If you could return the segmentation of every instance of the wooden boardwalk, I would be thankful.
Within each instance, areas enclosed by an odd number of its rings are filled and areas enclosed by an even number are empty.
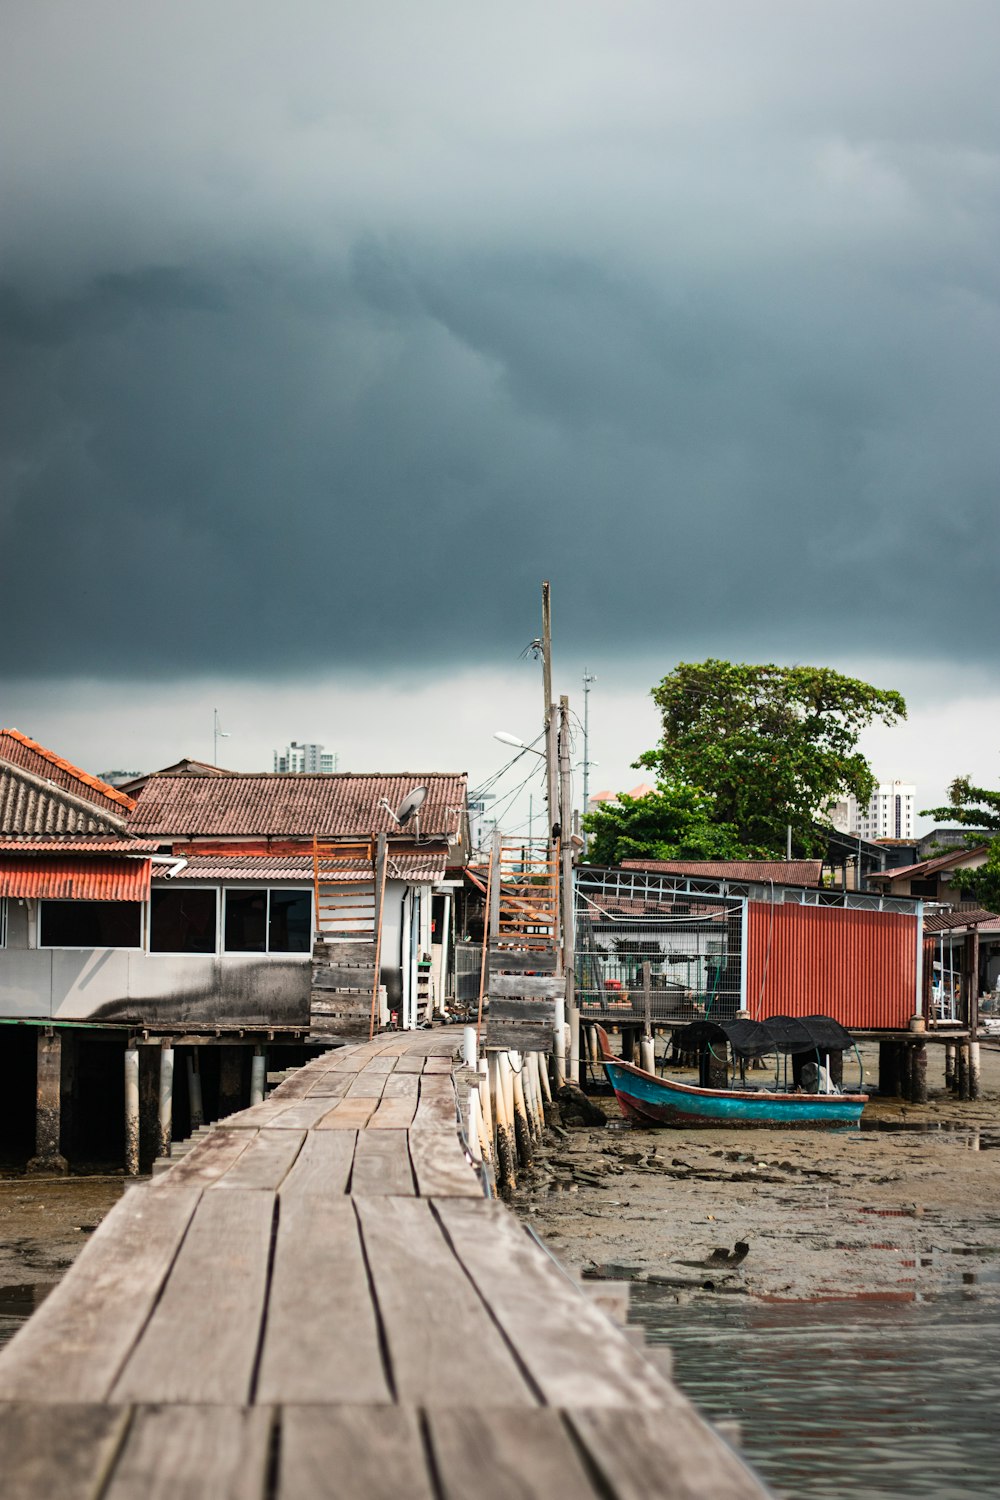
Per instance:
[[[692,1407],[498,1202],[488,1201],[460,1143],[450,1034],[398,1035],[328,1053],[295,1073],[265,1101],[221,1123],[163,1176],[127,1191],[56,1289],[0,1356],[0,1490],[7,1500],[354,1500],[649,1499],[748,1500],[766,1493],[740,1460],[700,1421]]]

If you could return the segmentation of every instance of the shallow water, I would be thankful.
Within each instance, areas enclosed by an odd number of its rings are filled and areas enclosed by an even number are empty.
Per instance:
[[[668,1290],[634,1284],[630,1320],[645,1328],[650,1344],[665,1343],[673,1348],[677,1382],[711,1420],[737,1420],[742,1427],[742,1452],[782,1500],[903,1500],[994,1500],[1000,1492],[1000,1442],[996,1436],[1000,1370],[1000,1299],[985,1290],[957,1292],[935,1300],[849,1299],[798,1301],[679,1302]]]

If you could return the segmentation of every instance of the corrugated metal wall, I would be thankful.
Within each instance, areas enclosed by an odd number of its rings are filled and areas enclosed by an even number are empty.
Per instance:
[[[849,1029],[905,1029],[915,1008],[917,917],[873,910],[749,902],[748,907],[749,943],[746,1004],[752,1016],[830,1014]]]
[[[7,856],[0,858],[0,895],[12,897],[109,901],[148,901],[150,892],[151,859],[116,859],[108,858],[78,859],[40,858]]]

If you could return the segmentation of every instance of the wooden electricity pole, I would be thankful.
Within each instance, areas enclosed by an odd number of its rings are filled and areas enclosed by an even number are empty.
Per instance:
[[[549,581],[542,581],[542,630],[541,645],[543,661],[543,674],[545,749],[547,780],[547,841],[551,852],[553,844],[553,826],[559,820],[557,727],[555,709],[552,697],[551,597]]]

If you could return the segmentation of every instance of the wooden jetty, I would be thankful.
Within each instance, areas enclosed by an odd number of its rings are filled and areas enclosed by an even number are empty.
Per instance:
[[[497,1200],[488,1200],[462,1143],[453,1060],[454,1036],[439,1032],[387,1036],[327,1053],[296,1072],[261,1103],[222,1121],[162,1176],[127,1190],[55,1290],[0,1356],[0,1467],[4,1500],[316,1500],[336,1496],[344,1500],[542,1500],[656,1500],[751,1500],[767,1492],[671,1383]]]

